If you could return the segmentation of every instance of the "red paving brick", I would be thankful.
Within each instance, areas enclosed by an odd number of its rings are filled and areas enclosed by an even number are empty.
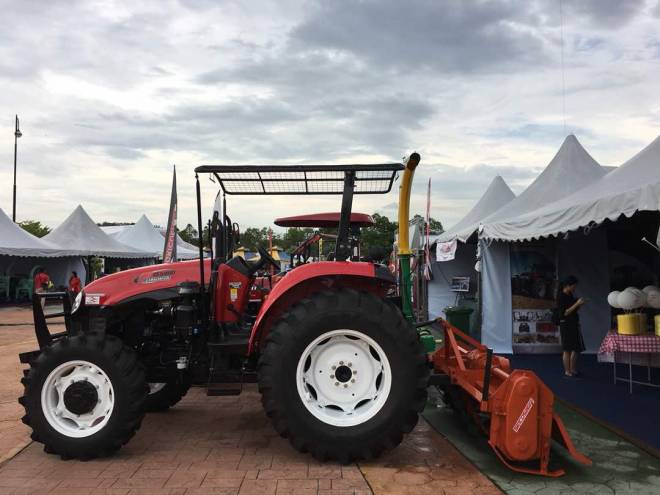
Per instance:
[[[318,463],[311,456],[294,451],[287,441],[278,436],[263,413],[255,386],[248,386],[240,397],[206,397],[204,390],[194,387],[179,405],[167,412],[148,415],[137,435],[116,456],[86,462],[66,461],[44,453],[40,444],[32,443],[10,460],[0,463],[0,495],[38,493],[50,494],[121,495],[192,495],[201,494],[244,495],[293,495],[394,494],[435,495],[468,493],[493,494],[501,492],[423,421],[398,448],[375,461],[344,466],[334,463]],[[15,401],[21,392],[20,377],[22,373],[16,354],[34,347],[32,326],[0,326],[0,456],[13,454],[29,441],[29,431],[20,421],[22,410]],[[29,321],[29,311],[0,309],[0,323]]]

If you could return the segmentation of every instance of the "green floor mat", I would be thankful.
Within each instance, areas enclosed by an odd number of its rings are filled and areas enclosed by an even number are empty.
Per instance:
[[[593,466],[584,466],[574,461],[563,448],[554,444],[551,455],[551,468],[563,467],[567,474],[557,479],[516,473],[508,469],[502,464],[488,445],[484,437],[469,433],[465,426],[451,409],[444,406],[437,395],[432,397],[423,415],[433,428],[446,438],[481,471],[506,493],[511,495],[590,494],[660,495],[660,460],[635,446],[604,427],[560,403],[555,403],[555,409],[563,420],[578,450],[593,460]]]

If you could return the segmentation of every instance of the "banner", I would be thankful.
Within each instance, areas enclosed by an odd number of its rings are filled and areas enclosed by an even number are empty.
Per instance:
[[[456,239],[446,242],[438,242],[436,248],[436,262],[442,262],[454,260],[456,252],[457,246],[457,240]]]
[[[175,262],[177,258],[177,240],[176,235],[177,213],[177,201],[176,178],[176,170],[174,165],[173,167],[173,176],[170,207],[167,228],[165,235],[165,241],[163,255],[163,263],[168,263]]]

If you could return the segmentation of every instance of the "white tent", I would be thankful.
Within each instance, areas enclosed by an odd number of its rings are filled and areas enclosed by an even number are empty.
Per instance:
[[[574,135],[568,135],[554,157],[542,172],[521,194],[501,208],[483,219],[483,238],[489,238],[494,223],[519,217],[544,206],[552,204],[592,183],[607,174],[608,170],[598,164],[582,146]]]
[[[164,245],[164,238],[144,214],[138,221],[139,222],[122,229],[112,236],[117,241],[137,249],[154,253],[156,257],[161,256]],[[182,248],[177,244],[177,259],[193,259],[198,257],[200,253],[191,250]]]
[[[492,181],[480,199],[464,217],[452,227],[440,235],[438,239],[439,242],[447,242],[456,239],[464,243],[478,230],[479,226],[484,219],[509,203],[515,198],[515,194],[511,190],[502,177],[498,175]]]
[[[115,258],[153,258],[155,254],[130,247],[112,238],[102,231],[87,214],[80,204],[64,222],[43,238],[47,241],[62,246],[69,246],[83,256],[95,256]]]
[[[480,244],[482,259],[482,342],[498,352],[508,353],[512,352],[512,306],[510,246],[507,242],[498,241],[492,235],[494,225],[520,218],[548,205],[554,204],[606,176],[609,171],[600,166],[587,152],[573,135],[568,135],[557,153],[540,175],[517,197],[482,221],[483,229],[480,235]],[[586,260],[596,252],[604,256],[606,252],[606,241],[603,233],[596,233],[586,245],[583,243],[575,246],[575,252],[565,251],[558,253],[559,266],[563,264],[563,258],[568,258],[572,265],[577,259]],[[583,324],[596,327],[602,324],[598,313],[594,311],[594,320],[585,317]],[[609,281],[593,278],[591,282],[601,288],[609,285]]]
[[[549,203],[541,208],[508,220],[486,225],[484,232],[484,238],[503,240],[522,240],[553,236],[589,225],[600,224],[606,219],[615,220],[622,215],[629,217],[638,211],[660,211],[660,135],[643,150],[619,167],[604,175],[598,180],[558,201]]]
[[[431,318],[442,316],[445,308],[454,304],[456,299],[456,294],[451,291],[451,281],[453,277],[470,276],[473,290],[476,285],[477,274],[474,268],[476,260],[476,244],[463,244],[477,231],[482,220],[494,211],[500,208],[516,197],[502,177],[498,175],[492,181],[481,197],[469,212],[455,225],[436,238],[433,243],[455,241],[460,242],[456,249],[455,258],[450,261],[432,263],[433,279],[428,285],[429,314]]]
[[[75,250],[62,248],[57,244],[34,236],[24,230],[16,224],[0,208],[0,255],[31,257],[53,257],[74,256],[78,254]]]
[[[179,259],[191,259],[199,256],[198,247],[183,240],[177,232],[177,250],[183,254]],[[132,227],[132,225],[118,225],[114,226],[103,226],[99,228],[111,237],[116,238],[124,231]],[[153,229],[161,235],[161,245],[164,244],[165,229],[152,224]],[[162,245],[159,251],[162,253]]]
[[[75,271],[84,279],[86,273],[84,265],[77,251],[63,248],[52,243],[31,235],[16,224],[0,209],[0,277],[26,278],[31,279],[34,275],[37,268],[44,268],[54,283],[58,286],[66,285],[71,272]],[[8,295],[13,298],[13,292]]]

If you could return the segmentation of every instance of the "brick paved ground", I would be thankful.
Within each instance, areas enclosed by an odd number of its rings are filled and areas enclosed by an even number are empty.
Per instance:
[[[375,462],[346,466],[330,463],[318,463],[309,456],[295,452],[285,440],[276,435],[262,411],[256,387],[251,386],[240,397],[207,397],[202,389],[193,389],[180,404],[168,412],[148,415],[137,435],[114,457],[86,462],[66,461],[44,453],[40,444],[32,443],[12,459],[0,465],[0,494],[50,493],[57,494],[186,494],[282,494],[429,494],[433,495],[475,493],[487,495],[501,492],[423,421],[400,447]],[[21,323],[29,320],[29,312],[18,313],[0,309],[0,346],[0,425],[7,425],[5,430],[0,426],[0,444],[7,452],[23,447],[29,434],[18,419],[22,413],[15,401],[20,392],[20,368],[16,354],[31,347],[32,331],[31,326],[2,326],[3,322]]]

